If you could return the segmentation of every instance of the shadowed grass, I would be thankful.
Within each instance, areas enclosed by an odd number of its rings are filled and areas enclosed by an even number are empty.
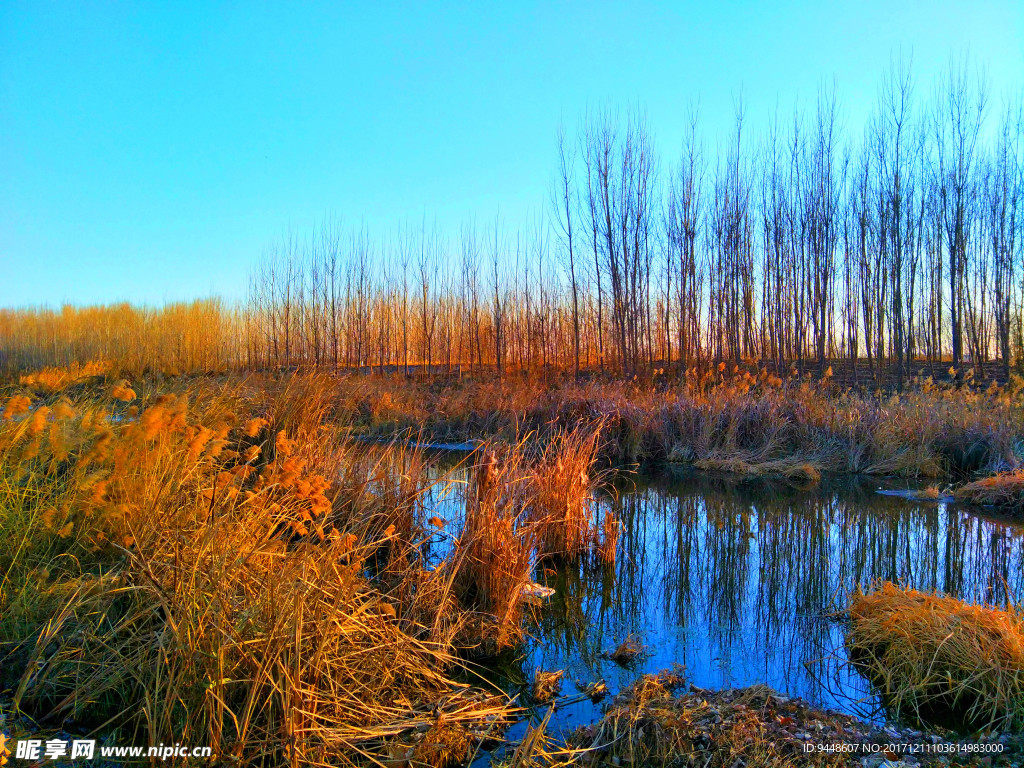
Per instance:
[[[992,507],[1001,512],[1020,518],[1024,518],[1024,470],[1001,473],[969,483],[957,489],[954,493],[954,499],[969,504]]]

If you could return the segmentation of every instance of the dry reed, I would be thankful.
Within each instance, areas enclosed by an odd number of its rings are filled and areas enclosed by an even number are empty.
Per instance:
[[[886,705],[898,716],[956,727],[1018,729],[1024,726],[1024,618],[1016,611],[968,604],[954,598],[905,589],[886,582],[872,592],[854,594],[849,610],[850,626],[846,642],[851,661],[877,687]]]
[[[124,382],[100,394],[63,396],[59,390],[44,404],[19,394],[6,401],[0,427],[0,526],[11,545],[0,556],[0,650],[4,682],[13,692],[13,706],[46,723],[117,729],[124,739],[146,744],[181,742],[209,744],[221,758],[255,764],[363,763],[410,751],[433,766],[464,757],[467,744],[500,727],[510,710],[506,696],[452,680],[460,666],[452,644],[468,618],[457,606],[449,567],[426,571],[415,557],[386,559],[385,578],[370,579],[366,568],[378,553],[401,549],[407,556],[421,537],[415,499],[429,483],[409,456],[384,448],[385,460],[359,455],[324,423],[330,401],[320,381],[294,381],[272,397],[209,383],[185,391],[129,393]],[[138,399],[134,415],[123,410]]]
[[[492,442],[479,451],[470,471],[471,478],[464,523],[456,542],[457,555],[452,561],[456,569],[453,580],[464,606],[483,615],[476,617],[462,640],[466,650],[474,655],[491,656],[517,644],[522,638],[522,620],[527,606],[536,601],[530,587],[538,562],[546,558],[577,559],[592,553],[608,562],[614,561],[619,525],[609,512],[601,529],[596,525],[593,498],[598,473],[593,470],[600,431],[579,429],[556,434],[538,450],[527,435],[511,446]]]
[[[525,606],[524,588],[530,583],[534,565],[534,546],[522,512],[526,502],[528,474],[524,470],[522,449],[504,450],[499,460],[497,446],[481,451],[479,460],[471,469],[472,479],[462,532],[457,539],[454,582],[464,606],[484,614],[477,618],[463,644],[476,655],[490,656],[519,643],[522,638],[522,617]]]
[[[966,484],[954,491],[954,498],[960,502],[982,506],[990,506],[1001,512],[1018,517],[1024,516],[1024,469],[1011,472],[1001,473]]]
[[[536,543],[542,557],[578,559],[600,545],[598,531],[594,523],[593,492],[597,479],[594,469],[599,446],[600,428],[600,424],[593,428],[581,428],[556,433],[545,445],[542,456],[532,465],[530,474],[533,487],[533,496],[530,506],[530,518]],[[613,532],[609,523],[608,535],[617,535],[617,531]],[[609,547],[608,553],[614,555],[614,547]]]

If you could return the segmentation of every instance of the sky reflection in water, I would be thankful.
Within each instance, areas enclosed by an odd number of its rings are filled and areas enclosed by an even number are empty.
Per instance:
[[[842,624],[833,618],[853,589],[880,579],[1002,606],[1024,594],[1024,528],[953,505],[915,502],[876,493],[880,486],[895,486],[876,479],[827,479],[812,489],[798,489],[783,483],[748,483],[669,470],[657,475],[627,479],[598,500],[599,514],[611,506],[624,523],[614,570],[566,566],[544,580],[558,592],[530,630],[533,637],[521,657],[503,667],[495,677],[512,690],[528,683],[535,668],[567,670],[563,693],[574,693],[573,684],[604,679],[614,694],[642,674],[682,664],[691,683],[708,688],[740,687],[762,682],[785,694],[799,696],[815,705],[870,718],[883,716],[866,682],[845,664]],[[650,653],[628,670],[600,656],[632,632],[639,634]],[[561,707],[552,720],[568,728],[595,720],[601,708],[583,701]],[[465,502],[459,485],[438,500],[435,509],[457,525]]]

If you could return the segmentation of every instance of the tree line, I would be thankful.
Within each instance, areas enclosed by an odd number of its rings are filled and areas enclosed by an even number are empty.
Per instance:
[[[500,221],[468,222],[455,233],[423,221],[406,223],[382,238],[327,220],[310,232],[277,241],[252,272],[247,300],[233,308],[214,301],[157,309],[0,311],[0,357],[8,362],[125,355],[182,368],[321,366],[343,370],[496,372],[597,370],[628,378],[663,371],[675,376],[725,363],[822,373],[837,364],[863,382],[887,376],[901,383],[921,369],[1006,378],[1024,363],[1024,214],[1023,94],[995,100],[964,59],[927,87],[915,82],[908,64],[896,60],[882,78],[875,104],[864,126],[848,127],[833,89],[822,87],[812,106],[753,125],[740,104],[730,131],[711,145],[703,135],[699,110],[692,109],[677,156],[662,158],[642,114],[587,114],[576,130],[557,132],[551,188],[542,212],[519,228]]]
[[[404,226],[384,242],[327,223],[306,239],[280,243],[254,275],[250,293],[247,361],[254,365],[312,364],[351,368],[431,366],[459,370],[603,369],[628,377],[659,369],[683,371],[723,361],[763,363],[817,372],[842,361],[869,378],[886,369],[901,382],[925,361],[962,372],[966,366],[1007,376],[1024,358],[1024,272],[1020,254],[1024,168],[1020,97],[993,106],[984,84],[964,62],[954,63],[928,94],[921,94],[908,65],[897,61],[884,76],[874,110],[860,134],[844,130],[835,92],[823,87],[810,111],[775,117],[755,136],[740,106],[732,130],[711,152],[701,136],[699,114],[692,112],[679,158],[664,164],[642,115],[588,115],[575,136],[558,131],[556,176],[545,215],[513,232],[497,222],[466,225],[452,238],[425,224]]]

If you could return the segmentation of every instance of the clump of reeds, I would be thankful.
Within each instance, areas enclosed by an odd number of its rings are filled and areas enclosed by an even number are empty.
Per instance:
[[[612,512],[607,512],[602,528],[594,523],[593,489],[597,481],[593,468],[598,442],[598,430],[577,430],[555,434],[538,452],[527,437],[514,445],[486,444],[470,468],[470,480],[462,529],[456,539],[453,582],[464,606],[482,614],[471,619],[464,637],[475,654],[491,655],[515,644],[522,638],[521,620],[526,605],[537,600],[535,593],[529,589],[537,562],[546,558],[577,559],[592,552],[606,562],[614,562],[620,528]]]
[[[951,597],[901,588],[889,582],[870,592],[854,594],[849,608],[850,628],[845,642],[852,662],[878,688],[886,705],[898,716],[957,727],[1018,729],[1024,726],[1024,617],[1017,611],[970,604]]]
[[[594,528],[593,493],[595,479],[593,470],[598,450],[600,427],[557,432],[546,444],[541,457],[531,466],[532,496],[530,514],[535,539],[541,556],[570,559],[582,557],[598,543]]]
[[[797,485],[814,485],[821,481],[821,471],[816,464],[798,459],[781,459],[758,462],[752,462],[742,458],[712,458],[699,460],[693,464],[699,469],[714,472],[720,472],[751,477],[782,477]]]
[[[1001,473],[966,484],[954,491],[954,498],[960,502],[982,506],[989,506],[1007,514],[1024,517],[1024,469]]]
[[[370,558],[400,535],[383,508],[429,485],[402,457],[366,463],[335,438],[320,407],[299,408],[211,384],[129,400],[124,384],[80,397],[40,403],[22,394],[4,404],[6,417],[0,420],[0,530],[15,545],[0,553],[3,588],[0,594],[0,674],[15,706],[46,724],[72,720],[83,726],[113,728],[135,743],[186,741],[210,745],[219,755],[248,764],[361,763],[387,759],[395,744],[463,760],[465,738],[478,739],[509,712],[508,697],[453,681],[458,665],[452,642],[466,620],[453,595],[450,568],[427,570],[413,557],[378,581],[367,575]],[[114,409],[141,400],[134,414]]]
[[[813,463],[802,462],[785,469],[782,473],[786,479],[798,484],[813,485],[821,481],[821,472]]]
[[[469,635],[465,643],[481,655],[492,655],[516,644],[522,639],[521,619],[525,604],[524,589],[530,582],[535,560],[532,531],[527,527],[523,510],[527,504],[529,475],[526,469],[522,451],[516,448],[503,450],[493,446],[481,452],[479,459],[471,469],[472,480],[467,499],[463,528],[456,542],[453,582],[463,604],[468,608],[487,614],[471,622]]]

